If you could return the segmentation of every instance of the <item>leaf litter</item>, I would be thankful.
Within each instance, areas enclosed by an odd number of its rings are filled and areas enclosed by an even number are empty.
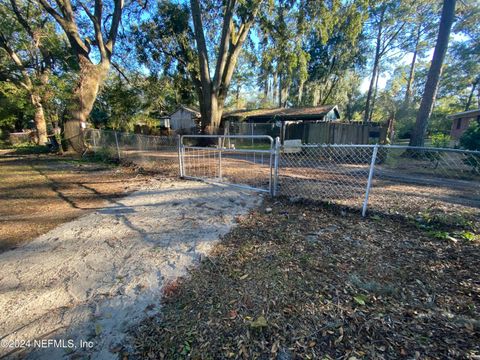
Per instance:
[[[286,200],[265,200],[262,207],[238,219],[239,223],[201,264],[165,294],[160,312],[155,316],[146,319],[132,331],[133,358],[170,359],[181,358],[204,359],[302,359],[466,358],[477,359],[480,355],[480,256],[479,242],[460,239],[456,242],[434,236],[406,221],[378,216],[362,219],[357,214],[312,203],[293,203]]]

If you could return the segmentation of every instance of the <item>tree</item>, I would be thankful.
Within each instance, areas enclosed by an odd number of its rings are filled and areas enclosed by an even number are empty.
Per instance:
[[[124,0],[112,0],[113,4],[105,5],[103,0],[93,0],[93,11],[90,6],[91,2],[85,3],[79,0],[56,0],[55,5],[49,0],[37,0],[41,5],[55,20],[64,32],[69,42],[71,51],[75,59],[78,72],[69,115],[64,124],[64,135],[70,146],[78,152],[83,151],[84,147],[82,135],[82,127],[86,122],[95,102],[100,86],[105,80],[112,61],[112,57],[124,6]],[[84,20],[85,16],[89,19],[90,25]],[[82,31],[78,30],[80,21],[82,25]],[[96,47],[97,52],[92,52],[92,46]],[[99,57],[98,63],[92,60]]]
[[[459,16],[452,31],[458,36],[453,40],[446,57],[446,63],[445,70],[442,74],[441,86],[438,96],[443,97],[447,96],[456,98],[458,102],[465,111],[469,110],[474,107],[480,107],[480,30],[478,26],[480,19],[480,10],[475,2],[470,2],[462,3],[457,12]]]
[[[263,1],[257,0],[250,2],[243,2],[235,0],[227,0],[223,8],[222,28],[215,68],[212,79],[210,69],[209,54],[205,40],[204,25],[202,18],[202,11],[199,0],[191,0],[190,5],[193,22],[200,78],[194,78],[200,102],[200,110],[202,117],[202,130],[206,133],[215,133],[220,125],[224,104],[239,55]]]
[[[351,88],[351,77],[349,72],[358,71],[364,64],[364,39],[362,35],[362,25],[366,18],[366,4],[359,1],[350,3],[344,2],[331,15],[337,19],[329,33],[328,39],[324,37],[326,32],[322,30],[323,38],[314,33],[309,36],[307,45],[309,57],[307,87],[310,91],[304,102],[314,106],[324,105],[341,97],[352,95]]]
[[[405,1],[389,1],[383,0],[373,4],[371,7],[370,23],[368,27],[370,37],[374,40],[375,47],[371,77],[367,94],[364,115],[364,122],[371,122],[379,77],[381,72],[380,69],[382,62],[391,51],[399,47],[405,40],[401,36],[407,23],[406,16],[410,8],[409,4]]]
[[[438,88],[439,81],[442,70],[442,65],[447,51],[450,34],[455,15],[455,10],[456,0],[444,0],[437,39],[434,51],[433,56],[419,110],[417,114],[415,126],[409,144],[411,146],[424,146],[424,139],[426,132],[430,115],[431,115]]]
[[[409,106],[413,96],[413,85],[415,77],[415,71],[418,58],[423,56],[430,40],[433,40],[433,29],[436,25],[437,20],[436,17],[437,4],[432,2],[423,0],[424,1],[416,1],[414,5],[413,3],[414,9],[409,26],[409,35],[412,40],[409,44],[413,55],[408,74],[407,83],[405,91],[404,104],[405,108]]]
[[[259,50],[261,54],[259,81],[260,86],[264,91],[264,98],[273,99],[279,106],[321,105],[328,101],[333,101],[344,72],[353,69],[363,61],[360,53],[362,25],[366,18],[367,1],[341,1],[337,0],[296,2],[296,1],[276,1],[274,11],[261,13],[257,37],[261,39]]]
[[[219,127],[225,102],[238,59],[251,28],[264,1],[260,0],[246,1],[228,0],[224,2],[217,0],[206,1],[201,4],[199,0],[191,0],[188,6],[186,3],[160,2],[156,13],[153,18],[142,23],[135,31],[137,46],[141,61],[150,65],[161,62],[164,71],[175,67],[178,72],[188,72],[195,89],[199,102],[202,119],[202,133],[215,133]],[[221,31],[217,31],[219,23]]]
[[[42,95],[46,88],[54,65],[54,53],[58,51],[60,44],[52,25],[41,21],[42,14],[30,4],[16,0],[9,0],[9,4],[5,3],[0,6],[0,46],[10,58],[10,63],[6,65],[8,70],[3,73],[3,78],[14,83],[18,86],[24,88],[34,109],[34,121],[37,135],[37,144],[45,144],[47,140],[47,127],[45,113],[44,99]]]
[[[30,100],[28,100],[28,92],[22,87],[18,87],[11,82],[1,81],[0,84],[0,134],[2,137],[9,132],[21,131],[27,126],[27,116],[30,116],[32,112]]]

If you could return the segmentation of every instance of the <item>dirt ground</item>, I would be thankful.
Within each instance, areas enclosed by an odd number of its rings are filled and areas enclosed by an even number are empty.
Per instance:
[[[29,242],[0,254],[0,337],[0,358],[17,356],[35,359],[87,358],[98,359],[117,359],[123,350],[125,331],[152,312],[158,311],[157,301],[161,296],[164,285],[175,280],[208,254],[213,245],[235,225],[237,217],[245,214],[259,203],[261,197],[250,192],[198,182],[152,178],[145,184],[132,183],[142,188],[123,197],[114,196],[124,192],[129,185],[130,178],[121,173],[117,178],[113,169],[98,169],[99,164],[76,164],[63,161],[51,164],[52,159],[12,159],[9,170],[18,174],[26,173],[31,183],[22,183],[25,196],[37,195],[35,187],[43,188],[42,197],[34,197],[29,204],[41,207],[51,197],[55,197],[48,205],[57,211],[75,209],[70,215],[78,218],[62,224]],[[72,341],[73,346],[39,348],[31,345],[42,339]],[[91,192],[77,193],[86,186],[95,190],[95,196],[102,198],[108,193],[108,202],[93,199]],[[18,218],[35,219],[18,211]],[[4,206],[14,206],[16,199],[8,199],[12,202]],[[44,179],[54,182],[56,191]],[[23,347],[13,346],[17,342],[22,342]],[[93,344],[85,347],[85,342]]]
[[[129,355],[135,358],[166,359],[180,358],[205,359],[390,359],[394,358],[417,359],[478,359],[480,355],[480,266],[480,244],[478,240],[439,238],[401,219],[375,216],[364,219],[357,213],[313,203],[292,203],[286,200],[266,200],[263,206],[240,218],[240,223],[215,248],[212,255],[186,277],[164,289],[163,310],[132,329],[132,342],[136,350]]]
[[[113,199],[139,188],[150,181],[146,176],[140,175],[131,169],[113,166],[98,162],[94,163],[83,161],[77,158],[52,155],[18,155],[11,151],[3,150],[0,154],[0,252],[31,240],[63,223],[102,207],[106,204],[108,199]]]

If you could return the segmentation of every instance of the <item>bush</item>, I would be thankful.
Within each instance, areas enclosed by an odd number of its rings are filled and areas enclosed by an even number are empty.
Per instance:
[[[480,151],[480,125],[478,121],[473,121],[468,128],[464,133],[460,139],[460,146],[465,149],[469,150],[473,150]],[[463,161],[472,168],[473,172],[480,175],[480,155],[471,154]]]
[[[446,135],[442,133],[436,133],[431,136],[431,143],[433,147],[441,148],[445,148],[450,146],[451,138],[449,135]]]
[[[470,125],[469,127],[464,133],[460,139],[460,146],[465,149],[470,150],[475,150],[480,151],[480,125],[478,121],[473,121]]]

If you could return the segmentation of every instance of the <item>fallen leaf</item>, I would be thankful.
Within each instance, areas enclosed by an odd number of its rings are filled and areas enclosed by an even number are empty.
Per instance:
[[[259,316],[256,320],[250,323],[250,327],[255,328],[261,328],[266,327],[268,326],[266,318],[263,316]]]

